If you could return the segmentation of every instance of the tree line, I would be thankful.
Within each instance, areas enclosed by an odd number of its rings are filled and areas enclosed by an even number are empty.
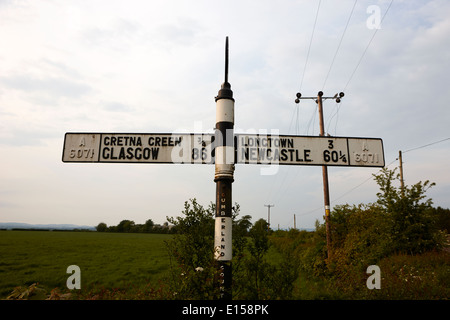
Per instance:
[[[153,233],[166,234],[175,233],[176,229],[171,225],[167,222],[161,225],[159,224],[155,224],[152,219],[148,219],[144,224],[137,224],[132,220],[122,220],[118,225],[114,226],[107,226],[107,224],[103,222],[99,223],[96,227],[97,232],[105,232],[128,233]]]

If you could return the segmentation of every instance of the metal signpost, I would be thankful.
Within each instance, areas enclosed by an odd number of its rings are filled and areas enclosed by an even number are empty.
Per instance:
[[[200,164],[213,163],[212,156],[212,143],[214,136],[210,134],[172,134],[166,133],[158,134],[154,133],[150,134],[132,133],[66,133],[65,138],[63,152],[63,162],[93,162],[116,163],[179,163]]]
[[[139,163],[208,164],[219,164],[214,153],[218,152],[222,135],[234,138],[234,145],[232,139],[228,139],[228,155],[230,164],[294,165],[384,167],[384,156],[382,140],[377,138],[328,137],[244,134],[234,134],[227,128],[225,132],[219,131],[217,135],[210,134],[130,133],[66,133],[63,150],[62,162]],[[219,156],[226,165],[224,154]]]
[[[215,238],[214,247],[220,273],[220,290],[222,299],[231,299],[232,223],[232,184],[234,180],[234,169],[236,164],[333,166],[384,167],[384,154],[382,140],[375,138],[331,137],[246,134],[234,134],[234,98],[228,78],[228,38],[227,36],[225,55],[225,80],[216,98],[216,125],[214,134],[196,133],[66,133],[63,148],[62,161],[69,163],[121,163],[176,164],[215,164],[214,180],[216,184]]]
[[[265,135],[246,135],[236,134],[236,152],[237,156],[236,163],[241,164],[251,164],[304,165],[337,166],[384,167],[384,156],[382,140],[377,138],[322,137],[309,136]]]

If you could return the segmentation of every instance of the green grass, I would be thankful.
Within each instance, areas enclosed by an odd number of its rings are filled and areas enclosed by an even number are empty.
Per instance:
[[[75,299],[90,299],[97,295],[99,299],[138,299],[171,298],[171,293],[166,291],[159,281],[163,280],[169,269],[169,256],[164,241],[171,239],[172,235],[156,234],[76,232],[18,231],[0,231],[0,299],[5,299],[17,286],[28,287],[36,282],[48,295],[52,289],[57,288],[67,292],[66,282],[70,274],[65,273],[69,265],[78,265],[81,270],[81,291],[75,290]],[[366,286],[367,275],[363,269],[347,273],[347,277],[314,277],[303,269],[294,284],[293,299],[450,299],[450,254],[446,252],[430,252],[417,256],[395,255],[384,258],[377,263],[381,269],[381,290],[368,290]],[[265,258],[272,263],[279,265],[282,261],[281,256],[272,245]]]
[[[71,275],[66,273],[67,267],[71,265],[79,265],[81,272],[81,288],[91,288],[97,286],[102,286],[108,288],[116,288],[125,287],[130,284],[141,286],[151,283],[157,284],[169,268],[169,260],[165,246],[164,241],[170,239],[171,235],[157,234],[130,234],[85,232],[12,231],[0,231],[0,298],[5,298],[16,286],[28,286],[36,282],[48,290],[55,288],[65,289],[67,278]]]

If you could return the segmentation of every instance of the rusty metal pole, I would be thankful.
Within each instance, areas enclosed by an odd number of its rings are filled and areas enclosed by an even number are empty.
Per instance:
[[[327,166],[322,166],[323,182],[324,197],[325,215],[326,230],[327,250],[327,257],[330,258],[331,254],[331,247],[330,226],[329,217],[330,211],[329,188],[328,179],[328,175]],[[320,136],[324,136],[324,124],[323,115],[322,100],[323,92],[319,90],[317,100],[319,114],[320,128]]]
[[[216,259],[218,263],[220,271],[220,299],[230,300],[232,297],[232,273],[231,269],[232,251],[232,183],[234,179],[234,101],[230,83],[228,81],[228,36],[226,39],[225,62],[225,80],[215,99],[216,103],[215,153],[215,175],[214,180],[216,183],[216,204],[215,227],[215,241],[214,245],[216,254]]]

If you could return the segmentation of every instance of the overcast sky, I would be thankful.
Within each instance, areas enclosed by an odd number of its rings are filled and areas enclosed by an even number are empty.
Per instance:
[[[344,90],[345,96],[340,105],[329,99],[324,102],[326,133],[338,136],[383,138],[386,165],[394,169],[399,150],[403,151],[405,182],[409,185],[429,179],[437,184],[427,192],[436,206],[450,208],[450,111],[448,99],[450,52],[450,2],[446,0],[370,1],[339,0],[183,1],[102,1],[0,0],[0,222],[99,224],[115,225],[125,218],[142,224],[148,219],[164,224],[167,216],[180,216],[185,201],[193,197],[206,206],[215,199],[214,165],[100,164],[75,164],[61,162],[65,132],[211,132],[215,124],[215,97],[223,81],[225,36],[230,36],[229,78],[235,98],[235,132],[253,132],[277,130],[281,134],[318,136],[319,132],[317,105],[310,99],[295,105],[295,93],[314,97],[320,89],[327,97]],[[271,224],[274,229],[293,227],[294,213],[298,227],[313,228],[316,220],[323,222],[322,172],[320,167],[281,166],[274,175],[263,175],[259,165],[236,165],[232,201],[241,204],[241,215],[250,214],[254,220],[267,217],[267,204],[271,204]],[[368,203],[376,201],[377,186],[371,177],[379,168],[329,167],[331,205]]]

